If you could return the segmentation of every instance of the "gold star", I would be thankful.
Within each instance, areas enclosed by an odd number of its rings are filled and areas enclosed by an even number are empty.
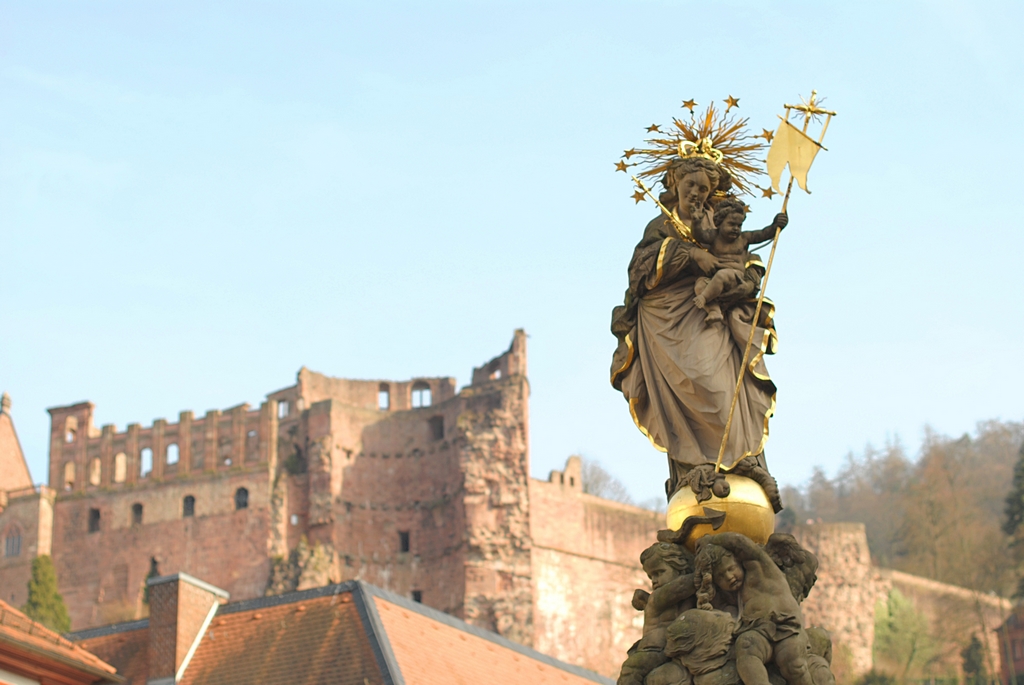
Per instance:
[[[734,107],[738,107],[739,99],[730,95],[724,101],[727,105],[726,113],[730,109]]]
[[[654,124],[646,128],[647,133],[648,132],[661,132],[659,126]]]
[[[641,201],[645,201],[645,196],[643,192],[636,190],[632,196],[637,204]]]
[[[616,171],[620,171],[625,172],[630,165],[628,165],[624,162],[620,160],[621,161],[619,161],[615,163]]]
[[[763,128],[763,133],[755,137],[761,137],[765,139],[769,143],[773,140],[774,134],[773,132]]]
[[[692,99],[682,102],[682,108],[688,109],[692,113],[695,107],[699,105]]]
[[[637,154],[637,152],[634,148],[629,150],[625,150],[623,156],[627,159],[629,159],[632,155]]]
[[[771,186],[765,188],[759,188],[762,193],[762,197],[766,197],[770,199],[776,194],[773,190]]]

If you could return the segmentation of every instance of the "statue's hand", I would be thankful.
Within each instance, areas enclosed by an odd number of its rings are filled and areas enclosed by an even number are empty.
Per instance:
[[[710,277],[720,266],[719,260],[714,256],[708,252],[698,247],[693,247],[690,253],[691,260],[696,264],[699,269]]]
[[[780,230],[785,228],[788,224],[788,214],[784,213],[780,213],[775,216],[773,221],[773,225],[779,228]]]

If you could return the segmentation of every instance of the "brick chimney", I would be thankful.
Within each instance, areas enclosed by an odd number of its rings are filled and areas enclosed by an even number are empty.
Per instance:
[[[149,625],[149,669],[147,685],[172,685],[180,679],[191,657],[220,605],[230,597],[227,592],[184,573],[155,577],[147,580],[150,610]]]

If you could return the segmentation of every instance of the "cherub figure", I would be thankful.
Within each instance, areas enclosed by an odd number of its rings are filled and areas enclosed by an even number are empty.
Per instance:
[[[699,539],[696,563],[698,575],[698,608],[712,610],[716,588],[736,596],[738,601],[740,625],[734,647],[737,671],[744,685],[771,685],[766,665],[773,660],[789,685],[814,685],[808,663],[809,647],[808,636],[804,630],[800,605],[792,593],[787,576],[762,548],[745,536],[735,533],[721,533]]]
[[[670,660],[664,653],[667,628],[683,611],[696,607],[695,594],[696,590],[693,572],[693,555],[682,545],[660,542],[646,549],[641,555],[640,561],[652,584],[652,593],[639,589],[634,594],[632,604],[634,608],[644,612],[643,637],[633,647],[623,665],[618,680],[618,685],[642,685],[648,674]]]
[[[706,312],[705,321],[709,323],[722,321],[724,317],[720,305],[716,300],[722,293],[747,284],[751,293],[755,292],[760,283],[760,274],[748,276],[748,267],[754,258],[748,249],[750,245],[767,241],[774,237],[776,227],[783,228],[788,224],[788,216],[782,213],[777,214],[771,225],[757,231],[741,231],[746,217],[746,204],[735,198],[726,198],[718,203],[714,212],[715,229],[709,230],[707,221],[693,221],[694,236],[701,242],[710,245],[709,250],[717,259],[720,266],[710,278],[704,277],[698,278],[694,286],[694,305]]]

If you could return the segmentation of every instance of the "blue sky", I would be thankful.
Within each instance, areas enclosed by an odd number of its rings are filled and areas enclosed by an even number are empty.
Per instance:
[[[832,472],[849,451],[898,438],[915,450],[926,425],[955,436],[987,418],[1022,419],[1024,371],[1018,358],[1023,330],[1015,182],[1022,153],[1022,6],[1007,2],[633,2],[229,3],[5,3],[0,10],[0,388],[12,393],[15,420],[35,478],[45,480],[48,422],[44,408],[88,399],[96,403],[98,423],[124,424],[261,400],[265,393],[292,383],[299,366],[354,379],[449,374],[467,383],[471,368],[505,349],[518,326],[530,333],[532,472],[541,477],[574,452],[599,460],[642,499],[661,493],[666,467],[629,420],[625,402],[606,382],[614,340],[608,330],[610,309],[621,301],[627,260],[653,208],[632,203],[630,183],[612,167],[622,150],[641,142],[645,125],[668,122],[685,98],[704,103],[734,95],[753,126],[773,128],[782,105],[816,88],[838,112],[809,180],[813,195],[795,195],[767,291],[777,304],[781,349],[768,365],[780,389],[767,458],[780,481],[799,484],[817,464]],[[780,201],[755,200],[749,224],[767,224]]]

